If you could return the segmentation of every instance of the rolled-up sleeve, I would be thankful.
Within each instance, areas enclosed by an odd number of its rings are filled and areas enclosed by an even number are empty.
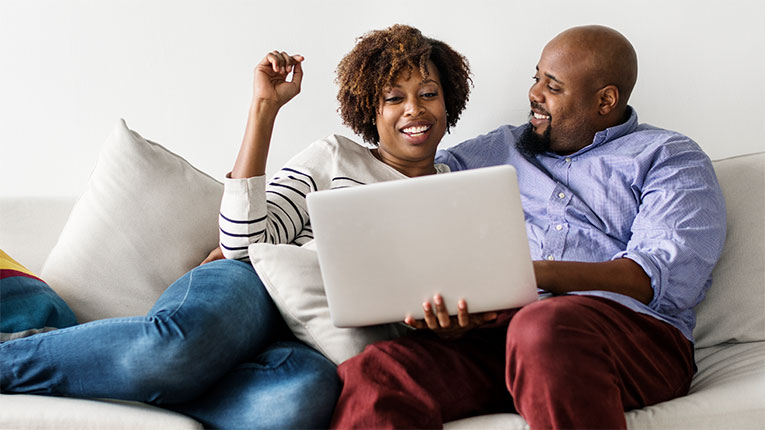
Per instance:
[[[695,306],[704,298],[706,290],[711,282],[711,273],[721,253],[725,238],[726,226],[725,203],[710,160],[694,143],[682,140],[667,142],[661,150],[651,155],[653,159],[644,164],[649,166],[640,184],[635,184],[635,191],[640,197],[639,211],[632,225],[630,238],[625,251],[616,254],[613,258],[629,258],[639,264],[650,278],[654,294],[649,307],[663,315],[676,315]]]

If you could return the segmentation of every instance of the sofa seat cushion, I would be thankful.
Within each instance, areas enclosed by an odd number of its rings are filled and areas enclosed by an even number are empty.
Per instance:
[[[0,402],[2,409],[0,416],[0,429],[23,428],[78,429],[201,429],[202,425],[194,420],[181,414],[140,403],[108,400],[92,400],[32,395],[16,395],[0,394]]]
[[[762,428],[762,424],[765,420],[765,342],[754,342],[750,343],[729,344],[697,350],[698,373],[694,377],[689,394],[683,397],[626,413],[627,424],[629,429],[654,429],[658,428],[689,429],[717,429],[726,428],[747,429]],[[446,424],[444,429],[451,430],[483,428],[481,429],[526,429],[524,420],[519,415],[509,414],[493,414],[457,420]]]

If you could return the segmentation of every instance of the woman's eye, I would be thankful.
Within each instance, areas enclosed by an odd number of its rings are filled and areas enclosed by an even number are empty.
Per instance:
[[[389,102],[397,102],[401,100],[402,98],[398,96],[390,96],[386,98],[385,97],[384,101]]]
[[[437,97],[438,94],[435,92],[428,92],[421,95],[426,98],[430,98]]]

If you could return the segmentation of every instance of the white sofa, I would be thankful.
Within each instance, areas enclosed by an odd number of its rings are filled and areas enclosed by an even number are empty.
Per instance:
[[[688,396],[626,413],[628,428],[734,429],[765,429],[765,152],[715,161],[714,165],[726,199],[728,215],[728,234],[722,257],[714,272],[715,279],[707,298],[698,308],[698,323],[695,331],[697,371]],[[201,428],[199,423],[182,415],[139,403],[104,400],[89,400],[26,395],[0,394],[0,428]],[[41,273],[44,261],[54,246],[76,199],[44,198],[14,198],[0,196],[0,247],[35,273]],[[511,414],[497,414],[463,419],[445,424],[447,429],[525,428],[525,423],[521,417]],[[76,301],[78,292],[68,291],[64,299]]]

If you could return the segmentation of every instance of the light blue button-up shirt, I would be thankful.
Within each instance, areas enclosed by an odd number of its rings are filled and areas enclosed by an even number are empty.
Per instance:
[[[516,149],[515,143],[528,125],[517,127],[507,125],[438,153],[436,162],[447,164],[453,171],[511,163],[517,170],[532,259],[598,262],[629,257],[641,266],[650,278],[654,294],[651,302],[646,305],[628,296],[606,291],[587,291],[572,293],[604,297],[675,326],[691,341],[696,318],[693,307],[702,301],[711,282],[711,272],[721,252],[725,237],[725,205],[710,159],[692,139],[678,133],[638,123],[637,115],[632,108],[627,122],[597,133],[592,143],[573,154],[564,156],[548,153],[529,158]]]

